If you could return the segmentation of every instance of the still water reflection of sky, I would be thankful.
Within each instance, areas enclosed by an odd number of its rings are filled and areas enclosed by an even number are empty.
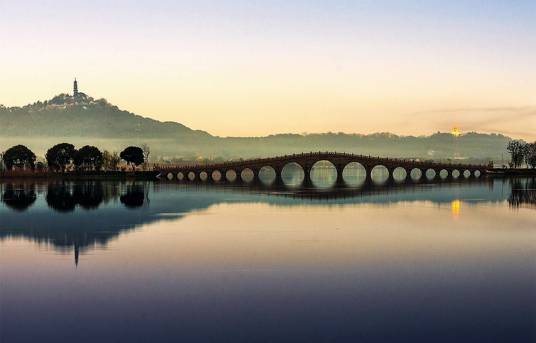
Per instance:
[[[1,184],[0,227],[0,337],[2,342],[116,342],[220,342],[430,342],[528,342],[536,340],[536,219],[533,179],[485,181],[444,185],[415,185],[393,189],[380,188],[342,196],[316,195],[291,191],[262,192],[158,183],[75,183],[49,184],[37,182]]]

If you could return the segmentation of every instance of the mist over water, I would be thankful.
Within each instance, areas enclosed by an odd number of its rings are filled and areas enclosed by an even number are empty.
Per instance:
[[[13,180],[0,183],[0,312],[1,342],[65,342],[75,337],[78,342],[112,341],[191,342],[225,341],[330,342],[528,342],[536,339],[536,230],[536,180],[531,178],[456,180],[452,182],[413,182],[382,184],[382,173],[368,184],[358,165],[343,171],[344,181],[356,187],[340,189],[334,185],[334,167],[322,162],[311,172],[312,189],[298,187],[304,175],[295,165],[284,172],[282,187],[266,187],[262,179],[270,179],[271,170],[262,171],[261,187],[211,185],[200,183],[187,185],[176,182],[128,182]]]

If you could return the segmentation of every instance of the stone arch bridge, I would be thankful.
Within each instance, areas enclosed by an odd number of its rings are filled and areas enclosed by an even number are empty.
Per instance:
[[[423,181],[477,178],[486,173],[487,165],[445,163],[404,159],[377,157],[345,153],[329,152],[312,152],[265,158],[233,161],[210,164],[197,164],[178,166],[165,166],[158,169],[160,178],[164,178],[186,182],[201,182],[254,183],[258,182],[260,173],[273,175],[273,184],[283,184],[282,176],[284,169],[291,165],[303,169],[301,185],[308,186],[311,182],[311,172],[316,164],[322,160],[324,166],[336,169],[336,185],[345,186],[344,176],[346,169],[351,166],[361,169],[365,181],[370,181],[374,173],[381,170],[386,181],[394,179],[394,173],[404,175],[404,179],[408,180],[415,175]]]

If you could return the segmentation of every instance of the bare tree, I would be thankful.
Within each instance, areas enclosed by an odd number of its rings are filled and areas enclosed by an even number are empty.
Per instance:
[[[121,160],[121,159],[118,152],[114,151],[111,155],[110,160],[110,165],[112,170],[117,170],[119,164]]]
[[[536,142],[532,143],[529,143],[525,145],[524,152],[524,158],[527,165],[531,168],[536,168]]]
[[[520,167],[522,164],[524,159],[525,145],[526,145],[523,141],[519,140],[511,140],[507,145],[507,151],[510,153],[511,157],[511,165],[515,168]]]
[[[113,171],[117,170],[118,166],[120,162],[120,157],[118,153],[116,152],[109,153],[111,152],[105,150],[103,153],[103,165],[106,171],[107,170]]]
[[[147,143],[143,143],[141,146],[142,150],[143,150],[144,162],[144,168],[145,170],[148,165],[149,161],[149,157],[151,152],[149,145]]]
[[[4,171],[6,168],[3,161],[3,154],[5,153],[1,152],[0,153],[0,172]]]

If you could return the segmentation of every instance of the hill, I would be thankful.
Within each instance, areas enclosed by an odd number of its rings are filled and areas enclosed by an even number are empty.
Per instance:
[[[146,143],[151,146],[153,159],[158,160],[196,159],[201,157],[226,159],[256,157],[310,151],[339,151],[393,157],[405,157],[435,159],[462,159],[486,162],[490,160],[498,161],[507,156],[505,149],[506,144],[511,138],[496,134],[467,133],[457,138],[448,133],[436,133],[429,136],[400,136],[389,133],[361,134],[328,133],[314,134],[280,134],[263,137],[219,137],[213,136],[204,131],[194,130],[175,122],[162,122],[124,111],[102,99],[95,99],[80,92],[76,98],[67,94],[61,94],[47,101],[35,103],[21,107],[10,107],[0,106],[0,152],[15,144],[25,144],[42,157],[50,146],[59,142],[70,142],[78,146],[89,144],[110,150],[120,150],[128,145]]]
[[[103,99],[94,99],[81,93],[75,98],[67,94],[60,94],[45,102],[38,102],[22,107],[8,107],[0,106],[0,125],[3,135],[10,136],[44,136],[52,137],[60,135],[66,137],[90,137],[117,138],[137,136],[142,137],[177,137],[182,136],[205,137],[209,134],[205,132],[192,130],[181,124],[174,122],[161,122],[153,119],[147,118],[122,110]]]

